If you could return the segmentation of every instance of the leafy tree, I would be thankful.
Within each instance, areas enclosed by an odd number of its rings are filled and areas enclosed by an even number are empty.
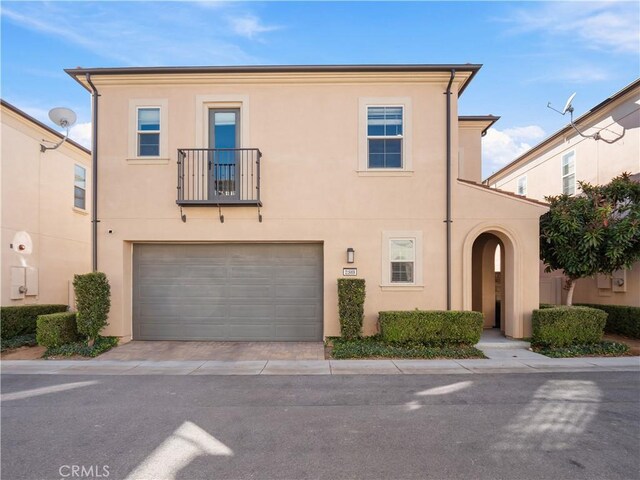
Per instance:
[[[576,280],[598,274],[610,274],[614,271],[623,268],[628,268],[636,261],[640,260],[640,184],[632,179],[628,173],[623,173],[605,185],[594,185],[584,182],[579,182],[582,192],[574,196],[564,195],[545,197],[550,204],[550,210],[540,218],[540,256],[546,267],[547,272],[561,268],[567,277],[567,305],[571,305]]]

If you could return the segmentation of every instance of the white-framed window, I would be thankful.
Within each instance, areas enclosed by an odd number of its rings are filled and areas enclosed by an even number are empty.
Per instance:
[[[367,106],[367,167],[370,169],[403,169],[404,113],[404,109],[402,105],[386,106]]]
[[[160,153],[161,111],[160,107],[144,106],[146,107],[138,107],[136,115],[137,123],[137,157],[159,157]]]
[[[422,231],[385,231],[382,236],[382,278],[381,286],[394,287],[423,287],[422,242]]]
[[[526,196],[527,192],[527,178],[528,177],[524,176],[518,179],[517,184],[517,194],[519,195]]]
[[[79,209],[86,210],[86,168],[76,164],[74,166],[74,207]]]
[[[575,163],[575,151],[570,151],[562,156],[562,190],[563,194],[570,195],[574,195],[576,188]]]
[[[357,171],[360,176],[413,176],[412,153],[412,97],[359,97],[358,102],[358,158]]]
[[[149,165],[169,164],[168,137],[169,128],[168,107],[168,99],[158,98],[131,98],[129,102],[128,156],[126,161],[130,164]]]
[[[415,284],[415,271],[416,249],[416,243],[415,238],[391,238],[389,241],[389,254],[390,284]]]

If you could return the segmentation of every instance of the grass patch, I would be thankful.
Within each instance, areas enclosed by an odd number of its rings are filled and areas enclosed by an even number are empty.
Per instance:
[[[353,340],[338,338],[327,339],[332,346],[331,358],[336,359],[399,359],[403,358],[418,359],[453,359],[486,358],[482,352],[474,347],[462,346],[450,346],[440,347],[426,346],[419,343],[389,344],[382,341],[379,336],[372,336]]]
[[[87,340],[61,345],[63,346],[47,348],[43,356],[44,358],[55,357],[84,356],[82,357],[95,357],[105,352],[118,345],[118,337],[109,336],[105,337],[99,336],[95,341],[94,346],[89,346]]]
[[[587,357],[586,356],[608,357],[623,356],[629,352],[629,346],[621,343],[608,341],[602,341],[594,344],[569,346],[565,347],[553,347],[532,346],[533,351],[549,357],[556,358]]]
[[[17,336],[7,339],[3,339],[0,343],[0,351],[3,352],[7,350],[14,349],[26,346],[37,346],[36,338],[36,334],[26,334]]]

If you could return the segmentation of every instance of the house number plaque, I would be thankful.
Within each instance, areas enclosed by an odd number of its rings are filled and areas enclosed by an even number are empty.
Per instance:
[[[357,276],[357,268],[343,268],[343,276]]]

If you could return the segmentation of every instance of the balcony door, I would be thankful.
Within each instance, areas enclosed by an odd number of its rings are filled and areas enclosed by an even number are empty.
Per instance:
[[[240,176],[239,154],[240,142],[240,109],[216,109],[209,109],[209,147],[214,150],[210,153],[209,164],[209,199],[215,199],[226,200],[239,198],[239,187],[238,180]]]

